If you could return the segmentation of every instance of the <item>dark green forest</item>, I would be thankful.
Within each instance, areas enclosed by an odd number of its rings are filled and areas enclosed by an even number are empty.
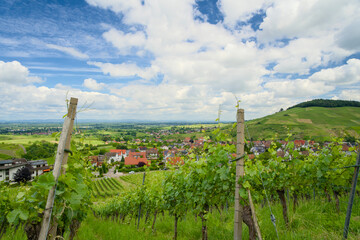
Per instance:
[[[360,107],[360,102],[356,101],[340,100],[320,99],[316,99],[311,101],[303,102],[301,103],[288,108],[289,109],[295,108],[297,107],[301,108],[312,107],[324,107],[328,108],[343,107]]]

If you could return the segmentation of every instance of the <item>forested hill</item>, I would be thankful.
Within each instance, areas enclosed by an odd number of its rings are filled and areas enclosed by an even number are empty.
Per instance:
[[[316,99],[311,101],[303,102],[301,103],[288,108],[289,109],[295,108],[297,107],[301,108],[312,107],[324,107],[328,108],[343,107],[360,107],[360,102],[356,101],[339,100],[321,99]]]

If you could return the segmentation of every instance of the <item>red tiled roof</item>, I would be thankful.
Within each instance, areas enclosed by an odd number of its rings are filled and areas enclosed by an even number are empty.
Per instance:
[[[294,144],[297,146],[300,146],[305,145],[305,140],[294,140]]]
[[[143,162],[148,165],[150,164],[150,160],[149,162],[146,157],[146,153],[144,152],[130,152],[128,157],[125,157],[125,165],[136,165],[140,163],[138,162]]]
[[[114,153],[125,154],[126,152],[126,150],[124,149],[110,149],[110,153]]]
[[[184,160],[180,157],[169,157],[168,163],[172,165],[177,165],[182,164],[180,165],[184,164]]]

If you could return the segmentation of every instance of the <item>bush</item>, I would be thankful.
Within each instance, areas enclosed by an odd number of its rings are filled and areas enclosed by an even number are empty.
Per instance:
[[[14,175],[14,181],[17,182],[26,182],[30,180],[31,180],[31,172],[28,167],[24,167],[19,169],[18,169],[16,173]]]

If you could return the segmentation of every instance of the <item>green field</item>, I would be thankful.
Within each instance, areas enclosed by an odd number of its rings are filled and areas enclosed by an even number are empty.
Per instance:
[[[94,201],[103,200],[103,199],[121,194],[121,192],[128,191],[141,185],[143,180],[143,173],[138,173],[134,174],[129,174],[122,176],[118,178],[105,178],[97,180],[95,178],[92,184],[92,193]],[[163,179],[164,175],[162,171],[153,171],[148,173],[147,171],[145,181],[147,182],[151,182],[155,180]]]
[[[4,160],[14,158],[20,158],[21,156],[24,152],[22,147],[18,144],[8,144],[0,142],[0,160]]]
[[[49,135],[0,135],[0,160],[15,158],[20,158],[24,152],[21,146],[26,147],[37,141],[46,141],[52,143],[57,143],[58,137],[57,138],[53,136]],[[80,136],[74,135],[73,140],[79,142],[86,144],[98,145],[103,144],[103,142],[94,137],[88,137],[84,138]],[[108,147],[111,148],[111,146]]]
[[[256,140],[265,139],[280,138],[284,139],[288,133],[293,134],[295,139],[320,140],[328,140],[334,137],[344,137],[348,135],[359,137],[360,131],[360,108],[354,107],[324,108],[322,107],[310,107],[306,108],[295,108],[270,115],[262,118],[252,120],[246,122],[249,134],[246,134],[247,139],[251,137]]]
[[[13,144],[21,144],[25,146],[30,144],[36,141],[46,141],[54,143],[60,138],[58,137],[60,136],[56,137],[49,135],[0,135],[0,143]],[[94,137],[83,137],[79,135],[73,135],[73,140],[82,142],[85,144],[91,144],[95,145],[104,144],[104,142]]]
[[[34,142],[37,141],[42,141],[55,142],[55,137],[44,135],[0,135],[0,143],[12,144],[16,144],[29,145]]]
[[[113,178],[103,178],[105,179],[96,180],[92,182],[92,194],[95,199],[109,197],[118,195],[124,188],[123,186],[117,179]]]

